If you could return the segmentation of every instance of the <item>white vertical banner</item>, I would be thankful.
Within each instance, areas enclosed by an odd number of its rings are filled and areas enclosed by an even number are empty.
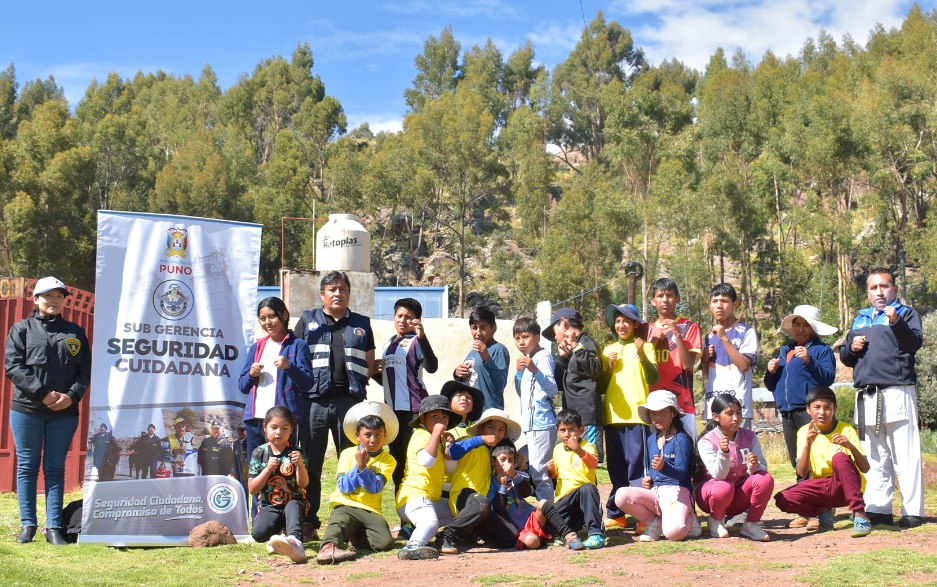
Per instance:
[[[252,341],[261,240],[261,225],[199,218],[105,211],[98,212],[98,238],[90,421],[81,543],[139,546],[186,544],[192,527],[213,519],[226,524],[240,540],[248,538],[247,507],[233,448],[246,399],[236,387],[245,351]]]

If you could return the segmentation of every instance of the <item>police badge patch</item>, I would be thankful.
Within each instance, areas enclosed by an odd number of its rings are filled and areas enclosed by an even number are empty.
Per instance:
[[[68,338],[64,340],[66,349],[72,357],[76,357],[81,350],[81,341],[76,338]]]

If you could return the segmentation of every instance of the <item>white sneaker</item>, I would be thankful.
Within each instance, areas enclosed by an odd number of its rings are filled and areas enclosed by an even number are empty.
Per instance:
[[[637,539],[642,542],[652,542],[660,539],[662,532],[662,523],[661,518],[658,517],[646,525],[645,532]]]
[[[771,541],[769,536],[757,523],[745,521],[740,531],[740,535],[754,541],[764,542]]]
[[[747,510],[729,519],[725,524],[727,528],[744,525],[747,521]]]
[[[699,538],[702,534],[702,528],[700,520],[698,516],[692,513],[692,520],[690,528],[687,535],[691,538]]]
[[[293,536],[288,536],[276,535],[270,539],[269,544],[271,544],[276,553],[287,556],[295,563],[302,563],[307,561],[304,545],[297,539]]]
[[[271,537],[271,538],[266,544],[266,549],[268,553],[273,554],[276,552],[272,543],[273,541],[273,537]]]
[[[709,524],[710,535],[714,538],[725,538],[729,537],[729,532],[724,523],[725,519],[716,519],[710,515]]]

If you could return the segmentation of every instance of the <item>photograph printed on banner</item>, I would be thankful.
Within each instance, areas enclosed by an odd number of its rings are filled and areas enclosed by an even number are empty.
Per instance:
[[[107,412],[95,412],[91,414],[86,463],[86,479],[93,482],[140,479],[155,479],[204,475],[229,475],[243,482],[245,440],[241,428],[241,410],[231,405],[192,407],[188,406],[156,409],[122,409],[118,427],[112,426]]]

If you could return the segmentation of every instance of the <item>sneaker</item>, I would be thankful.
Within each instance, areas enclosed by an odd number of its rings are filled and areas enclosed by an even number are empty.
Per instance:
[[[439,558],[439,553],[436,549],[429,546],[409,545],[398,551],[398,560],[430,560]]]
[[[746,511],[734,516],[728,520],[725,524],[728,529],[735,526],[743,526],[747,521],[748,512]]]
[[[729,532],[724,523],[724,519],[715,519],[714,517],[710,516],[708,525],[711,537],[716,538],[729,538]]]
[[[745,521],[743,524],[740,531],[740,535],[751,540],[761,542],[766,542],[770,541],[770,537],[761,527],[761,526],[754,522]]]
[[[592,534],[583,542],[584,546],[588,549],[600,549],[606,546],[606,539],[604,535],[598,534]]]
[[[834,524],[833,520],[834,510],[826,510],[828,511],[821,512],[818,517],[818,527],[819,531],[828,531],[834,529]]]
[[[907,515],[900,518],[897,525],[902,528],[913,528],[922,526],[923,520],[921,516],[915,516]]]
[[[851,536],[853,538],[860,538],[869,535],[872,531],[872,526],[870,520],[856,516],[853,521],[853,530]]]
[[[662,523],[661,518],[657,517],[651,522],[647,524],[645,532],[638,537],[638,540],[642,542],[652,542],[660,539],[662,532]]]
[[[565,542],[565,546],[571,550],[581,551],[586,549],[586,546],[576,533],[570,533],[566,538]]]
[[[455,555],[459,554],[459,550],[453,541],[448,538],[444,537],[443,538],[441,546],[439,550],[440,554],[451,555]]]
[[[894,525],[894,520],[892,514],[888,513],[867,512],[867,515],[872,525],[887,525],[889,526]]]
[[[293,536],[274,535],[267,544],[271,545],[276,553],[287,556],[295,563],[303,563],[307,561],[304,545],[298,539]]]
[[[809,522],[808,518],[802,516],[798,516],[788,524],[788,528],[803,528],[807,527]]]
[[[688,537],[693,538],[699,538],[702,534],[702,528],[701,524],[700,519],[697,515],[693,514],[690,528],[688,532]]]
[[[403,522],[399,526],[396,537],[399,539],[405,539],[409,540],[412,533],[415,528],[411,523],[407,522]]]
[[[625,515],[617,518],[605,518],[603,522],[604,528],[606,531],[623,530],[627,529],[627,521]]]
[[[273,546],[269,540],[266,544],[266,549],[269,554],[274,554],[275,552]]]

